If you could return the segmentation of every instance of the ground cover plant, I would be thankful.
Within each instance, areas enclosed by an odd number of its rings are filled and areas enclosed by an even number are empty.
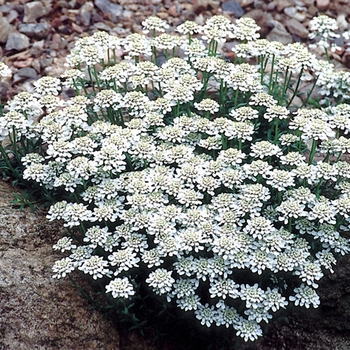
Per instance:
[[[330,60],[320,60],[300,43],[285,45],[259,38],[259,28],[251,18],[240,18],[233,23],[224,16],[214,16],[202,26],[189,21],[179,25],[173,34],[165,22],[153,16],[144,22],[145,35],[132,34],[123,39],[101,32],[79,39],[67,60],[67,70],[60,78],[42,77],[35,84],[35,93],[21,92],[5,105],[0,119],[2,173],[35,190],[50,204],[48,220],[61,220],[67,231],[53,248],[67,254],[53,265],[54,278],[63,278],[78,270],[92,277],[115,309],[121,299],[124,313],[151,295],[163,305],[173,305],[191,315],[204,327],[233,328],[235,335],[251,342],[263,335],[262,328],[281,310],[292,307],[318,307],[320,303],[316,290],[325,270],[332,272],[338,256],[349,253],[350,165],[344,158],[350,151],[350,142],[347,135],[350,130],[348,72],[336,72]],[[220,45],[229,38],[234,41],[235,62],[227,61],[220,52]],[[329,24],[322,18],[314,21],[315,39],[336,38],[323,29]],[[0,65],[0,75],[9,75],[6,65]],[[317,101],[310,98],[316,87],[320,97]],[[301,89],[306,80],[311,82],[309,90]]]

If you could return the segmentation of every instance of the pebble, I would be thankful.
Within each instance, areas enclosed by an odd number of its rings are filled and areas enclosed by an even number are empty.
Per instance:
[[[293,42],[293,40],[292,36],[285,28],[282,23],[276,21],[272,21],[273,25],[274,26],[266,38],[271,41],[278,41],[284,44],[288,44]]]
[[[309,32],[302,23],[301,23],[295,19],[291,18],[293,19],[287,19],[286,24],[286,26],[288,30],[291,34],[295,35],[302,39],[307,39],[309,34]]]
[[[294,18],[295,14],[296,16],[297,10],[295,7],[287,7],[285,8],[284,8],[283,12],[288,16],[292,18]]]
[[[316,3],[316,7],[320,10],[318,11],[323,11],[327,10],[330,4],[330,0],[317,0]]]
[[[94,10],[94,4],[90,1],[88,1],[81,7],[79,12],[80,16],[80,21],[82,25],[89,26],[90,24],[92,13],[93,8]]]
[[[51,8],[50,6],[45,7],[42,1],[32,1],[34,2],[29,2],[25,4],[24,9],[24,16],[23,21],[24,23],[28,23],[35,22],[37,19],[46,15],[50,12]]]
[[[239,3],[242,8],[244,8],[252,5],[253,3],[254,5],[255,0],[241,0]]]
[[[40,39],[42,39],[46,37],[48,33],[50,27],[48,23],[46,22],[42,22],[44,23],[31,23],[25,24],[27,23],[21,23],[19,26],[19,31],[29,37],[34,37]]]
[[[113,22],[116,22],[117,18],[121,16],[122,15],[123,7],[120,5],[112,3],[108,0],[95,0],[95,6],[99,8],[102,12],[103,14],[108,15]]]
[[[234,16],[235,18],[239,18],[243,16],[245,12],[241,6],[235,1],[230,0],[223,3],[222,3],[221,7],[223,11]]]
[[[30,43],[29,38],[25,35],[21,33],[15,32],[11,32],[8,37],[8,39],[5,46],[6,50],[12,50],[21,51],[29,47]]]
[[[17,73],[16,73],[20,78],[31,79],[37,79],[38,77],[38,75],[35,69],[28,67],[27,68],[23,68],[19,69]]]
[[[337,19],[337,23],[340,30],[343,31],[347,30],[348,26],[348,23],[346,19],[346,14],[342,13],[338,15]]]
[[[8,15],[7,18],[8,22],[11,23],[19,17],[19,13],[15,10],[11,10]]]
[[[6,43],[7,40],[9,35],[12,30],[13,26],[10,25],[5,17],[0,17],[0,42],[2,43]]]
[[[278,12],[282,12],[286,7],[290,7],[294,6],[294,0],[277,0],[275,1],[276,5],[276,8]]]

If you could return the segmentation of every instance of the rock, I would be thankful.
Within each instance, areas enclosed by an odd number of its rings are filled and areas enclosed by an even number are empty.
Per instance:
[[[16,73],[19,77],[29,79],[36,79],[38,78],[37,71],[36,73],[35,69],[31,68],[27,67],[29,68],[22,68]]]
[[[92,14],[92,11],[94,7],[94,4],[90,1],[88,1],[81,7],[79,12],[80,14],[80,21],[82,25],[89,26]]]
[[[266,10],[269,11],[274,11],[276,7],[276,6],[275,2],[269,2],[266,7]]]
[[[14,209],[11,203],[14,191],[12,187],[1,181],[0,186],[0,244],[1,248],[0,261],[0,288],[1,292],[0,309],[1,349],[14,349],[18,350],[31,349],[58,349],[62,350],[77,349],[119,349],[120,339],[115,326],[107,317],[97,310],[91,310],[87,301],[78,295],[77,291],[68,279],[61,279],[57,280],[52,278],[52,266],[55,261],[62,258],[63,254],[53,253],[52,245],[60,237],[58,224],[48,224],[43,213]],[[84,279],[78,276],[78,284],[86,286]],[[21,88],[25,90],[25,83]]]
[[[317,0],[316,2],[316,6],[319,10],[320,11],[326,11],[328,8],[330,4],[330,0]]]
[[[15,83],[23,82],[25,80],[36,80],[38,77],[38,75],[35,69],[33,68],[21,68],[13,77],[14,84]]]
[[[348,26],[348,23],[346,19],[346,14],[342,13],[340,13],[337,17],[337,23],[340,30],[343,31],[347,30]]]
[[[303,4],[304,5],[308,7],[314,4],[314,0],[302,0]]]
[[[124,8],[120,5],[112,3],[108,0],[95,0],[95,6],[101,10],[103,14],[109,16],[110,19],[114,22],[116,22],[117,18],[121,16],[123,9]]]
[[[6,43],[7,40],[9,35],[12,30],[13,27],[11,26],[5,17],[0,17],[0,42],[2,43]]]
[[[291,18],[293,19],[287,19],[286,24],[286,26],[291,34],[295,35],[302,39],[307,39],[309,34],[309,32],[302,23],[301,23],[295,19]]]
[[[29,47],[30,43],[29,38],[25,35],[21,33],[15,32],[11,32],[8,37],[8,39],[5,46],[6,50],[14,50],[21,51]]]
[[[40,39],[42,39],[46,37],[48,33],[50,27],[48,23],[44,22],[42,23],[31,23],[29,24],[23,23],[19,25],[19,31],[29,37],[34,37]]]
[[[26,23],[35,22],[37,19],[46,15],[50,12],[51,8],[49,6],[45,7],[42,1],[32,1],[34,2],[29,2],[25,4],[24,9],[24,15],[23,22]]]
[[[221,5],[222,11],[232,15],[236,18],[239,18],[243,16],[245,12],[241,6],[236,1],[230,0],[228,1],[226,1]]]
[[[7,94],[10,89],[10,87],[11,87],[9,83],[4,81],[0,81],[0,99],[1,101],[5,101],[7,98]]]
[[[252,5],[253,3],[254,5],[255,0],[241,0],[239,3],[242,8],[244,8]]]
[[[8,22],[11,23],[16,19],[19,17],[19,13],[15,10],[11,10],[8,15],[7,18]]]
[[[45,71],[44,69],[44,74],[50,76],[54,77],[58,77],[62,75],[66,70],[65,64],[66,62],[66,58],[64,57],[60,57],[58,58],[54,58],[52,62],[52,64],[46,66]]]
[[[260,9],[254,9],[250,11],[243,17],[252,17],[261,28],[260,32],[261,36],[262,37],[266,37],[266,36],[270,30],[269,24],[272,18],[271,15]]]
[[[276,8],[278,12],[282,12],[286,7],[290,7],[294,6],[294,0],[277,0],[275,1],[276,5]]]
[[[311,17],[317,16],[318,13],[318,9],[313,5],[312,5],[308,8],[308,12]]]
[[[7,2],[6,4],[2,4],[0,7],[0,11],[2,14],[6,14],[10,13],[10,11],[14,9],[14,4],[12,3]]]
[[[296,16],[297,10],[295,7],[287,7],[285,8],[284,8],[283,12],[288,16],[292,18],[294,18],[295,14]]]
[[[273,41],[278,41],[284,44],[288,44],[293,42],[293,39],[291,35],[280,22],[274,21],[271,23],[273,24],[273,28],[270,32],[266,37],[268,40]]]
[[[204,11],[208,10],[217,9],[220,5],[220,1],[216,0],[194,0],[193,2],[193,6],[192,10],[197,14],[199,14]]]
[[[179,15],[178,10],[178,6],[174,5],[172,6],[168,9],[168,11],[169,15],[173,17],[178,17]]]
[[[13,66],[17,68],[25,68],[30,67],[33,61],[33,57],[29,57],[26,55],[22,57],[17,57],[19,58],[14,61],[13,62]]]

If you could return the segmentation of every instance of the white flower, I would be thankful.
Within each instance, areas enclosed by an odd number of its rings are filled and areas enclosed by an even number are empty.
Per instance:
[[[289,301],[294,301],[295,306],[304,306],[308,309],[311,305],[315,308],[319,307],[320,302],[319,297],[316,292],[315,290],[310,287],[303,284],[301,286],[294,289],[294,291],[295,295],[289,297]]]
[[[97,256],[98,255],[94,255],[84,261],[81,266],[77,268],[82,271],[86,274],[88,274],[92,276],[94,280],[101,278],[105,276],[110,276],[112,272],[112,271],[107,268],[108,264],[108,262],[101,257]]]
[[[68,273],[72,272],[75,268],[74,264],[71,258],[67,257],[58,261],[57,260],[52,268],[52,269],[55,273],[53,276],[53,278],[60,278],[65,277]]]
[[[155,270],[156,271],[150,273],[148,278],[146,279],[146,283],[154,290],[156,294],[160,294],[161,295],[170,292],[175,281],[171,276],[172,272],[167,270],[163,268],[159,268]]]
[[[129,298],[134,295],[135,295],[135,291],[132,284],[130,282],[127,277],[123,277],[125,278],[116,278],[111,281],[107,286],[106,284],[106,291],[107,293],[111,292],[113,297],[116,298]]]

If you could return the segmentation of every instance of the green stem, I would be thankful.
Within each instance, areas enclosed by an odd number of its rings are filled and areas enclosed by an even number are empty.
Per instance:
[[[288,108],[291,104],[296,95],[297,95],[298,91],[301,81],[301,77],[303,73],[304,69],[303,65],[302,67],[298,78],[297,84],[295,88],[294,92],[291,99],[288,104],[287,106]]]
[[[312,164],[314,156],[316,152],[317,142],[317,140],[313,140],[312,145],[311,151],[310,152],[309,159],[308,163],[311,164]]]

